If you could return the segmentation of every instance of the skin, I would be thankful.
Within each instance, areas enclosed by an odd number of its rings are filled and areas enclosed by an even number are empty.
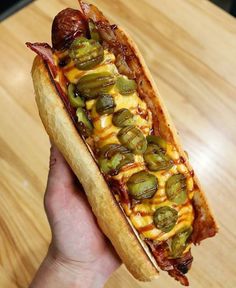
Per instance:
[[[52,235],[52,240],[47,253],[29,288],[39,288],[44,287],[51,288],[75,288],[79,287],[88,288],[95,288],[103,287],[110,275],[120,266],[121,262],[107,238],[103,234],[97,225],[95,218],[88,203],[82,187],[59,151],[55,146],[51,146],[50,166],[47,185],[44,202],[45,204],[45,209],[51,229]]]

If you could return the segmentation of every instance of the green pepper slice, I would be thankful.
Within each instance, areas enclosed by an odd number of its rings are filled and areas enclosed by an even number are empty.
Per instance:
[[[176,174],[174,175],[173,175],[167,180],[166,185],[166,194],[168,199],[173,202],[177,204],[182,204],[186,201],[187,197],[187,191],[186,187],[187,187],[186,181],[186,177],[182,174]]]
[[[100,43],[96,41],[93,39],[88,39],[84,37],[79,37],[74,40],[71,45],[69,49],[69,54],[70,58],[74,61],[77,68],[81,70],[88,70],[94,67],[103,61],[104,57],[104,52],[103,48]]]
[[[141,171],[132,175],[129,179],[127,183],[128,191],[129,193],[134,199],[139,200],[152,198],[156,192],[158,188],[158,180],[155,175],[151,174],[146,171]]]
[[[147,143],[146,139],[142,133],[139,129],[132,125],[123,128],[118,132],[117,136],[122,145],[123,145],[136,154],[140,154],[144,153],[147,147]]]
[[[75,85],[71,83],[70,83],[68,87],[68,96],[70,103],[74,108],[83,107],[85,106],[84,100],[77,94],[79,93],[76,93]]]
[[[157,208],[153,216],[153,220],[156,227],[164,232],[168,232],[172,230],[176,223],[178,218],[178,211],[168,206],[163,206],[158,208]]]
[[[127,126],[135,124],[134,123],[134,121],[133,116],[134,116],[128,109],[124,108],[122,109],[120,109],[113,114],[112,122],[115,126],[119,127],[123,127]]]
[[[181,257],[183,253],[186,248],[188,243],[187,242],[192,232],[192,227],[188,227],[190,228],[186,228],[174,236],[173,237],[171,243],[171,257],[173,258],[177,258]]]
[[[166,151],[167,147],[167,143],[162,137],[153,135],[148,135],[147,138],[147,142],[151,144],[155,144],[157,145],[165,151]]]
[[[101,115],[108,114],[108,115],[113,113],[116,105],[115,104],[114,100],[112,96],[108,94],[101,94],[96,101],[96,109],[97,113]]]
[[[80,78],[77,84],[77,89],[81,95],[87,99],[87,100],[96,98],[101,94],[106,93],[110,92],[109,91],[114,85],[116,81],[115,77],[109,72],[99,72],[101,73],[96,73],[88,74]]]
[[[78,107],[76,111],[77,119],[78,117],[79,129],[80,133],[85,137],[87,137],[91,135],[93,131],[93,127],[91,122],[89,120],[85,111],[82,107]]]
[[[169,169],[173,166],[174,163],[173,162],[168,155],[164,154],[163,151],[158,145],[154,144],[148,144],[147,148],[144,154],[144,159],[146,163],[149,170],[152,171],[168,170]]]
[[[135,81],[133,80],[131,80],[123,76],[119,76],[117,79],[116,85],[119,91],[122,95],[128,95],[134,93],[137,88],[137,85]]]
[[[117,144],[107,144],[100,149],[99,154],[98,161],[101,171],[106,174],[113,175],[117,175],[123,166],[134,162],[134,157],[133,155],[128,149],[121,145]]]

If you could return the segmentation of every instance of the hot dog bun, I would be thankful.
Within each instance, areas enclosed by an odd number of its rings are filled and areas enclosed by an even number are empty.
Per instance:
[[[34,61],[32,69],[32,76],[36,96],[36,100],[40,116],[46,130],[50,138],[55,144],[61,152],[80,181],[86,193],[88,200],[97,219],[99,225],[105,235],[109,238],[123,262],[134,277],[142,281],[148,281],[158,276],[157,264],[143,241],[142,246],[134,233],[126,218],[117,204],[94,160],[73,124],[51,80],[47,69],[42,59],[38,55]]]

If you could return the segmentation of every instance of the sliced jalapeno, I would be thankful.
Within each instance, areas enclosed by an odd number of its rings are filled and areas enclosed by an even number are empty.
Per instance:
[[[86,113],[83,108],[79,107],[78,107],[76,111],[76,113],[78,120],[80,133],[85,137],[87,137],[91,135],[93,130],[93,128],[92,124],[89,120]]]
[[[163,153],[163,149],[161,149],[158,145],[154,144],[148,144],[147,148],[144,154],[144,159],[146,163],[149,170],[153,171],[157,171],[170,169],[173,165],[173,161],[167,155]]]
[[[93,39],[87,39],[83,37],[79,37],[74,40],[71,45],[69,49],[69,54],[70,58],[74,61],[77,68],[81,70],[87,70],[92,68],[102,62],[104,58],[104,52],[103,47],[100,45],[101,44]]]
[[[146,171],[141,171],[132,175],[129,179],[127,183],[128,191],[129,193],[134,199],[139,200],[145,199],[152,198],[155,193],[156,193],[158,186],[158,180],[155,175],[151,174]]]
[[[79,107],[84,107],[85,105],[84,100],[80,97],[76,91],[75,86],[74,84],[70,83],[68,87],[68,97],[71,105],[76,108]]]
[[[90,35],[92,39],[98,42],[101,42],[101,38],[99,33],[95,25],[95,24],[92,19],[89,19],[88,22]]]
[[[187,241],[190,236],[192,232],[192,227],[190,227],[181,231],[172,238],[171,245],[171,257],[173,258],[177,258],[181,257],[183,253],[187,246]]]
[[[187,197],[187,193],[186,188],[187,184],[186,183],[186,177],[182,174],[177,174],[173,175],[167,180],[166,185],[166,195],[169,200],[177,204],[182,204],[186,201]]]
[[[176,223],[178,218],[178,211],[168,206],[163,206],[161,207],[156,209],[156,210],[153,216],[153,220],[156,227],[164,232],[168,232],[171,230],[172,230]]]
[[[108,94],[101,94],[96,101],[96,109],[97,113],[101,115],[106,114],[110,114],[114,112],[115,104],[114,100],[112,96]]]
[[[140,130],[134,126],[129,126],[122,128],[117,135],[118,138],[121,143],[122,144],[136,154],[140,154],[144,153],[147,147],[147,143],[146,139]]]
[[[125,165],[134,162],[134,157],[133,155],[128,149],[121,145],[117,144],[108,144],[104,146],[103,146],[99,152],[98,162],[101,169],[103,173],[107,174],[114,175],[118,174],[121,168]]]
[[[128,95],[132,93],[134,93],[137,88],[137,85],[135,81],[133,80],[131,80],[123,76],[119,76],[117,79],[116,85],[119,91],[122,95]]]
[[[131,125],[135,124],[134,123],[133,115],[128,109],[124,108],[115,112],[112,119],[112,123],[116,126],[119,127],[123,127]]]
[[[166,151],[167,147],[167,142],[161,137],[160,136],[148,135],[147,138],[147,142],[149,143],[158,145],[158,146]]]
[[[99,73],[95,73],[86,75],[80,78],[77,84],[77,89],[81,95],[87,99],[87,100],[97,98],[100,94],[110,92],[108,91],[112,88],[116,81],[114,75],[108,72],[101,72]]]

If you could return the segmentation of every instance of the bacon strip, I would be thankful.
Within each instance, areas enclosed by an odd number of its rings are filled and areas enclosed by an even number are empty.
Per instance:
[[[78,129],[78,122],[76,118],[76,110],[71,106],[68,98],[65,92],[66,88],[67,87],[62,87],[62,84],[55,80],[56,76],[59,74],[59,70],[58,66],[54,63],[53,54],[53,49],[46,43],[31,43],[27,42],[26,44],[29,48],[35,52],[44,60],[48,70],[51,80],[55,87],[68,112],[71,118],[77,129]],[[62,81],[64,85],[66,81]]]
[[[111,44],[115,45],[117,41],[116,42],[116,37],[108,21],[101,11],[95,6],[90,4],[84,3],[83,1],[79,1],[81,8],[87,20],[90,19],[91,19],[98,25],[96,25],[100,33],[102,39],[110,44]]]
[[[193,258],[190,251],[185,254],[180,258],[174,259],[169,259],[167,258],[168,248],[167,243],[163,243],[158,245],[156,245],[150,240],[145,240],[146,244],[147,243],[151,250],[157,262],[159,267],[163,270],[168,272],[169,275],[173,277],[183,285],[185,286],[189,286],[189,283],[187,277],[183,274],[186,274],[190,268],[193,260]]]
[[[87,19],[92,19],[96,26],[101,36],[103,43],[104,48],[109,47],[109,51],[115,54],[116,58],[116,62],[115,63],[120,73],[124,74],[130,78],[135,78],[135,74],[129,66],[127,62],[128,58],[131,56],[130,51],[126,45],[117,36],[116,25],[111,26],[106,18],[100,10],[96,6],[79,1],[81,7],[84,14]]]
[[[34,43],[26,42],[26,46],[35,52],[40,56],[41,56],[43,60],[47,63],[54,78],[58,75],[57,74],[58,69],[53,59],[53,51],[49,44],[45,43]]]
[[[213,218],[208,215],[211,212],[202,210],[203,201],[203,197],[202,199],[199,194],[195,193],[194,198],[193,206],[194,208],[195,217],[193,225],[193,232],[191,236],[192,241],[195,245],[200,243],[203,240],[209,237],[213,237],[216,233],[214,222]]]
[[[116,194],[120,196],[121,203],[124,203],[128,205],[132,204],[130,202],[128,191],[125,187],[124,183],[122,181],[116,180],[112,178],[109,176],[105,176],[105,178],[108,183],[110,188],[114,194],[114,195]]]

